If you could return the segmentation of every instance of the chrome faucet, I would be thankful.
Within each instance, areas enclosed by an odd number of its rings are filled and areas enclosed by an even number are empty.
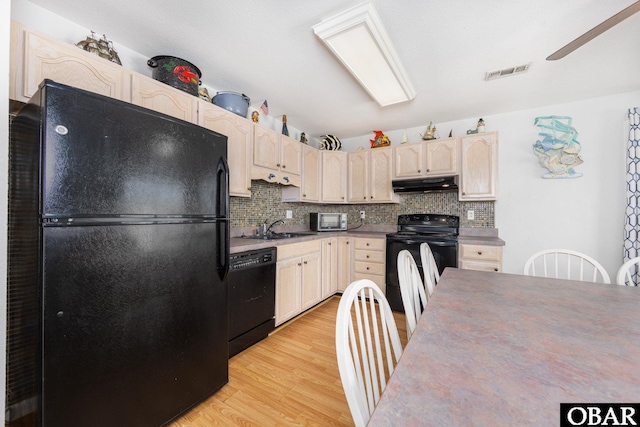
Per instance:
[[[268,220],[265,220],[265,221],[262,226],[263,234],[265,236],[273,232],[271,231],[272,227],[279,223],[285,224],[285,222],[283,219],[279,219],[275,221],[272,224],[267,227],[267,225],[266,225]]]

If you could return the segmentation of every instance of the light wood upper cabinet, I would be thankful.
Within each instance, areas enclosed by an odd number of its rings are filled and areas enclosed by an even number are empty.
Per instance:
[[[131,103],[181,119],[188,122],[197,123],[197,107],[199,98],[188,93],[177,90],[161,82],[146,77],[136,73],[132,74]]]
[[[355,203],[367,203],[369,200],[369,151],[361,150],[360,151],[350,152],[348,154],[348,201]]]
[[[331,203],[345,203],[347,198],[347,153],[339,151],[322,151],[322,180],[321,201]]]
[[[348,153],[348,201],[354,203],[375,203],[398,202],[399,198],[393,191],[391,186],[393,163],[393,150],[390,148],[378,148],[367,150],[362,150]]]
[[[369,201],[372,203],[390,202],[399,203],[399,196],[393,192],[391,183],[393,175],[393,150],[390,148],[378,148],[370,150],[369,159],[369,173]]]
[[[480,200],[497,200],[498,169],[497,132],[486,133],[469,135],[461,138],[461,183],[459,191],[459,200],[463,201]]]
[[[252,179],[261,179],[271,182],[275,182],[287,185],[294,185],[299,187],[301,183],[300,175],[302,168],[302,144],[301,143],[283,135],[274,130],[268,129],[258,125],[254,125],[254,145],[253,158]]]
[[[47,79],[102,95],[130,102],[130,80],[131,72],[121,66],[83,50],[73,45],[60,42],[42,34],[26,29],[19,23],[12,21],[11,30],[10,75],[10,87],[9,98],[26,103],[37,90],[42,80]]]
[[[446,139],[429,141],[425,143],[426,153],[426,161],[425,174],[426,176],[449,175],[454,175],[458,173],[458,159],[457,152],[458,140],[454,138],[450,138]]]
[[[393,152],[395,165],[393,177],[395,179],[404,179],[420,177],[424,175],[425,161],[425,145],[422,143],[412,143],[410,144],[404,144],[393,147]]]
[[[393,179],[407,179],[434,176],[454,175],[458,173],[458,139],[454,138],[448,138],[394,146],[394,155],[395,171],[393,175]]]
[[[302,173],[301,199],[304,201],[320,201],[321,160],[320,151],[307,145],[304,145],[302,151]]]
[[[198,124],[208,129],[215,131],[228,137],[227,152],[227,158],[230,172],[229,181],[229,192],[231,196],[251,197],[251,177],[253,126],[252,122],[229,111],[209,103],[201,102],[198,109]]]

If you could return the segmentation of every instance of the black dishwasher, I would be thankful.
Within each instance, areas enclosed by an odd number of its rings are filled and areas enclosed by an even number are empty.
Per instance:
[[[230,255],[230,268],[228,278],[229,338],[229,357],[233,356],[268,336],[275,327],[275,291],[276,269],[276,247],[243,252]]]

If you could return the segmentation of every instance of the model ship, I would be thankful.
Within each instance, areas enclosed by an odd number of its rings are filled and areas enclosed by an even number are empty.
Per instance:
[[[113,47],[112,41],[108,40],[105,35],[100,39],[96,38],[95,32],[91,31],[91,35],[84,40],[77,43],[75,45],[86,51],[90,52],[117,64],[121,66],[121,62],[116,51]]]

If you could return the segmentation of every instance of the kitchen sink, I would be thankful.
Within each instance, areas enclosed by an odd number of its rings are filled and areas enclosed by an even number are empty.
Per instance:
[[[306,236],[316,235],[316,233],[310,232],[302,232],[298,233],[273,233],[265,235],[243,235],[239,238],[249,239],[260,240],[276,240],[287,239]]]

